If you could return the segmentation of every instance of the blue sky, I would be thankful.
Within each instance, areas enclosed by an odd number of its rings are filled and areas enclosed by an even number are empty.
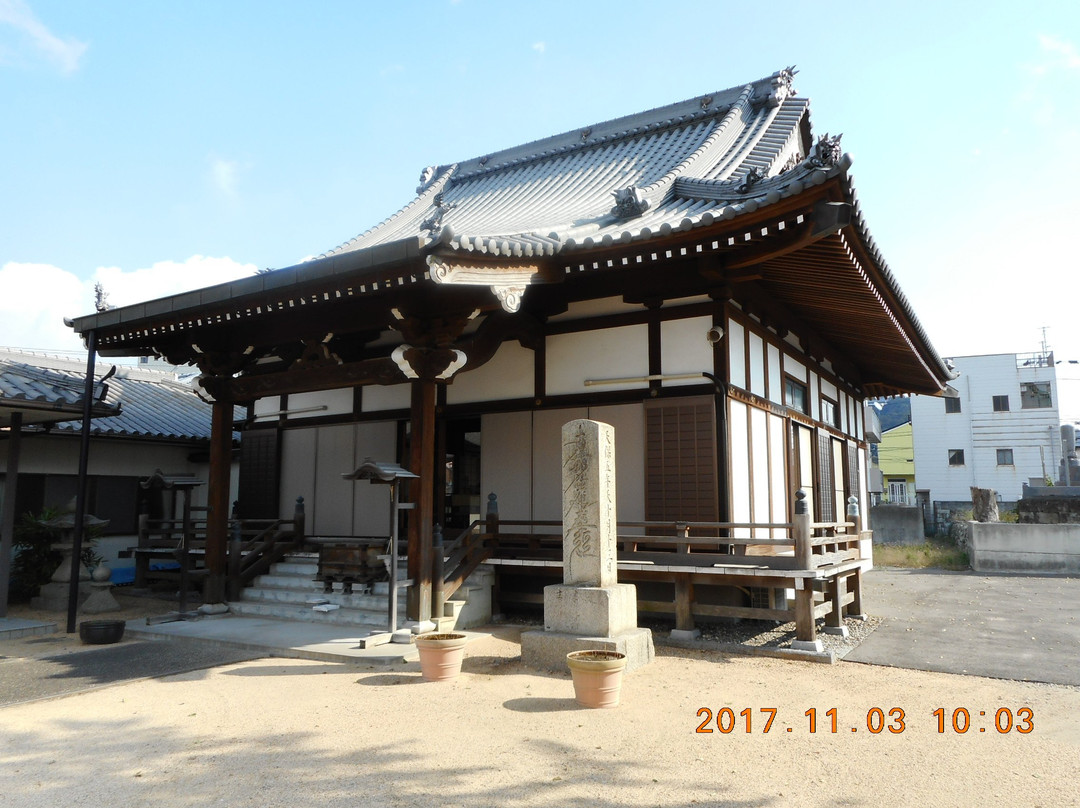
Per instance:
[[[1037,351],[1044,327],[1059,358],[1080,360],[1075,234],[1080,186],[1080,5],[1074,2],[858,4],[569,2],[260,2],[0,0],[0,345],[47,349],[79,347],[59,319],[93,310],[93,282],[102,281],[112,303],[122,305],[293,263],[337,245],[391,214],[410,199],[423,166],[453,162],[596,122],[754,80],[794,63],[799,69],[794,86],[811,100],[815,133],[843,133],[842,147],[854,157],[852,172],[872,233],[941,355]],[[1061,365],[1063,417],[1080,420],[1080,367]]]

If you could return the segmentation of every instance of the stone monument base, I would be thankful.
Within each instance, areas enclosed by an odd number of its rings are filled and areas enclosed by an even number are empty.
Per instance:
[[[521,635],[521,656],[523,664],[534,669],[564,672],[568,670],[566,656],[570,652],[581,650],[604,650],[615,651],[625,654],[627,659],[626,673],[651,663],[655,655],[651,632],[648,628],[634,628],[611,637],[591,636],[538,630],[525,632]]]
[[[558,585],[548,585],[544,589],[544,609],[545,631],[582,636],[611,637],[637,629],[637,605],[636,586],[632,584],[614,584],[606,586]]]

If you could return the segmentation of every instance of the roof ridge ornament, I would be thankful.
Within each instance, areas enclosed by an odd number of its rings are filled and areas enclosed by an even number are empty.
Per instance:
[[[626,188],[616,190],[611,193],[615,199],[615,206],[610,213],[620,219],[628,219],[635,218],[641,215],[650,207],[650,203],[644,196],[642,190],[631,184]]]
[[[771,79],[771,84],[772,90],[766,99],[767,106],[772,107],[777,106],[789,97],[796,95],[796,92],[793,86],[793,76],[799,72],[794,64],[777,72]]]
[[[840,143],[842,133],[832,138],[827,133],[819,137],[809,158],[810,165],[820,168],[827,168],[837,165],[840,161],[842,154]]]
[[[421,194],[429,188],[434,183],[436,176],[437,166],[432,165],[424,168],[420,176],[419,184],[416,189],[417,196]]]
[[[457,203],[446,203],[444,199],[444,193],[441,191],[435,195],[433,202],[433,212],[420,224],[420,229],[428,232],[430,237],[434,240],[438,240],[442,232],[443,228],[442,221],[444,216],[451,210],[457,207]]]
[[[744,176],[743,181],[735,189],[738,194],[747,194],[760,182],[765,179],[768,171],[760,170],[756,166],[752,166]]]

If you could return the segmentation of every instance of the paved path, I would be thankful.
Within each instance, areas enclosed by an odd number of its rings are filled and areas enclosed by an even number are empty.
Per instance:
[[[80,692],[118,683],[150,677],[164,676],[258,658],[265,655],[259,652],[186,641],[169,642],[125,641],[118,644],[89,647],[85,649],[49,655],[50,636],[28,642],[40,645],[41,655],[9,657],[0,657],[0,706]]]
[[[864,584],[864,608],[869,614],[886,617],[886,622],[847,656],[845,660],[888,666],[1009,679],[1036,681],[1080,686],[1080,578],[924,570],[876,569],[866,576]]]

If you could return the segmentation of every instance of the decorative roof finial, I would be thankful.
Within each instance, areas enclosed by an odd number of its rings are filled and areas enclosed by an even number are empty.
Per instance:
[[[95,308],[97,312],[104,312],[112,308],[113,308],[108,302],[108,294],[104,289],[103,285],[99,282],[94,285],[95,301]]]
[[[840,146],[841,134],[831,138],[827,133],[818,138],[809,161],[811,165],[821,168],[832,167],[838,163],[842,154]]]
[[[418,195],[423,193],[434,182],[437,168],[436,166],[429,166],[422,170],[420,177],[420,184],[416,187],[416,192]]]
[[[751,189],[761,181],[766,178],[766,171],[759,170],[757,167],[751,167],[744,177],[743,182],[736,186],[736,193],[743,194],[749,193]]]
[[[774,107],[778,105],[788,98],[796,94],[793,84],[793,77],[798,71],[794,65],[793,65],[779,71],[772,77],[771,81],[772,91],[766,100],[769,107]]]
[[[641,215],[649,208],[650,203],[636,186],[632,185],[623,189],[618,189],[612,192],[616,203],[611,213],[621,219],[630,219]]]
[[[427,231],[432,239],[438,239],[441,234],[443,228],[442,221],[445,215],[451,210],[457,206],[456,203],[445,203],[443,192],[439,192],[433,199],[433,211],[423,222],[420,227],[423,230]]]

